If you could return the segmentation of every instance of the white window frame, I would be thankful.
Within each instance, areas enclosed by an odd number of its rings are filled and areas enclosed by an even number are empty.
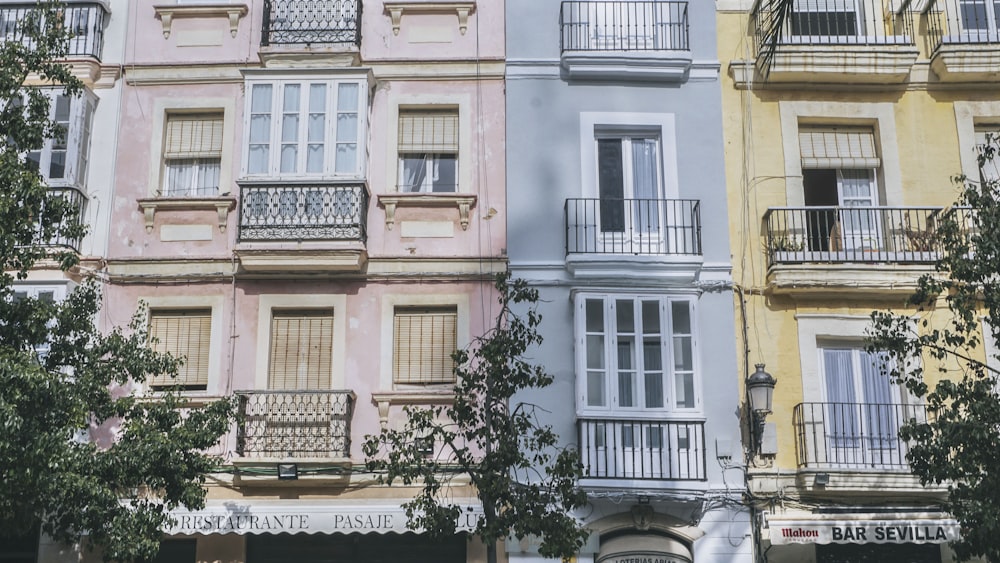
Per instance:
[[[675,415],[686,420],[702,412],[703,398],[699,344],[698,312],[697,299],[692,296],[678,295],[668,296],[653,294],[577,293],[574,297],[575,350],[577,398],[577,412],[580,417],[619,418],[651,418]],[[620,299],[639,301],[658,301],[660,309],[660,339],[664,388],[664,406],[660,408],[648,408],[640,406],[622,407],[617,392],[617,381],[618,365],[616,336],[617,330],[615,312],[611,304]],[[605,376],[606,405],[588,405],[587,398],[588,387],[586,335],[586,303],[588,299],[604,300]],[[676,406],[676,375],[674,367],[673,352],[672,304],[676,302],[688,303],[690,312],[690,326],[694,403],[693,407],[685,408]],[[642,400],[643,390],[643,372],[636,364],[636,396]],[[641,342],[636,342],[636,354],[642,354]],[[634,320],[638,323],[638,311]]]
[[[417,307],[455,307],[457,313],[456,332],[456,349],[464,349],[470,344],[470,299],[468,294],[387,294],[382,297],[381,305],[380,324],[381,329],[380,338],[381,345],[380,352],[379,389],[383,391],[398,390],[411,390],[442,389],[451,390],[455,383],[427,384],[394,384],[394,320],[396,308]]]
[[[219,185],[216,196],[224,196],[230,194],[232,190],[233,148],[235,143],[234,132],[236,128],[236,98],[206,97],[161,97],[154,100],[152,114],[153,118],[150,151],[148,183],[148,197],[171,199],[161,195],[165,182],[166,169],[163,158],[167,119],[168,114],[181,113],[221,113],[223,117],[223,141],[220,162]]]
[[[333,348],[331,354],[331,366],[330,385],[332,390],[346,389],[345,376],[346,357],[347,301],[346,294],[305,294],[297,295],[275,294],[264,294],[259,297],[258,306],[255,388],[259,390],[267,390],[269,381],[271,324],[275,309],[282,310],[290,309],[309,310],[333,310]]]
[[[321,73],[302,73],[291,75],[277,75],[246,72],[243,145],[242,150],[243,156],[241,174],[247,180],[287,179],[363,179],[366,148],[368,112],[368,93],[367,82],[364,77],[345,75],[332,78],[328,71]],[[339,87],[342,83],[357,85],[358,95],[356,110],[357,124],[354,167],[351,171],[336,172],[337,123]],[[268,160],[265,171],[250,173],[250,157],[251,119],[253,112],[253,88],[259,85],[271,85],[271,99],[268,150]],[[299,126],[295,143],[298,148],[296,172],[281,172],[282,123],[284,87],[293,84],[300,84]],[[309,102],[309,85],[325,85],[323,170],[314,173],[306,172],[307,161]]]
[[[94,126],[94,114],[96,109],[97,99],[89,90],[85,89],[77,96],[66,96],[60,88],[39,88],[49,100],[49,119],[55,119],[57,100],[58,96],[65,96],[69,101],[70,106],[68,126],[64,132],[66,139],[66,157],[63,178],[53,178],[49,176],[52,155],[56,139],[47,138],[39,151],[39,173],[49,187],[74,187],[82,189],[86,186],[86,176],[89,171],[89,148]]]
[[[661,198],[666,199],[679,199],[679,187],[675,127],[675,116],[671,113],[593,112],[581,112],[580,117],[581,165],[581,174],[582,198],[599,198],[597,167],[598,159],[596,138],[601,135],[608,136],[633,134],[637,136],[655,136],[659,138],[661,177]]]
[[[211,310],[210,345],[208,363],[208,382],[205,390],[188,390],[180,392],[186,396],[203,397],[216,397],[225,395],[227,390],[222,387],[222,354],[224,343],[229,341],[224,338],[223,330],[224,326],[223,311],[224,297],[220,295],[210,296],[186,295],[171,296],[157,295],[139,296],[139,304],[146,306],[146,327],[150,325],[152,312],[156,310]],[[143,386],[145,390],[152,391],[151,386],[148,381]]]
[[[426,193],[430,196],[449,197],[459,194],[474,192],[472,154],[473,156],[472,140],[474,136],[472,132],[473,100],[471,95],[462,93],[455,94],[415,95],[390,93],[387,102],[389,107],[386,130],[384,181],[385,185],[384,191],[388,193],[398,193],[397,185],[400,177],[398,125],[400,111],[427,109],[457,108],[459,123],[458,137],[459,145],[457,156],[457,184],[455,192]]]
[[[161,155],[163,167],[163,181],[160,191],[160,196],[166,198],[201,197],[217,197],[222,187],[216,184],[213,194],[197,194],[198,179],[208,166],[215,164],[219,167],[219,181],[222,175],[222,150],[220,150],[218,156],[214,158],[205,157],[185,158],[167,157],[166,154]],[[181,193],[167,193],[173,175],[180,167],[182,162],[192,169],[190,182]],[[168,112],[164,124],[169,125],[171,119],[182,119],[186,115],[198,115],[202,121],[213,121],[218,120],[222,122],[223,132],[225,138],[225,116],[223,111],[208,111],[195,114],[176,112]]]
[[[956,120],[960,160],[963,174],[971,180],[978,181],[980,177],[976,149],[976,129],[978,125],[1000,124],[1000,102],[994,101],[979,102],[957,101],[953,103]],[[1000,168],[1000,155],[994,159]]]

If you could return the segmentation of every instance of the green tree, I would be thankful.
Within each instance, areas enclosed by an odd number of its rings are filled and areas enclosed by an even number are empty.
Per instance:
[[[553,378],[541,367],[530,363],[524,355],[543,340],[536,330],[542,318],[535,309],[539,294],[522,280],[509,280],[509,273],[497,276],[500,310],[495,326],[465,349],[454,353],[456,382],[454,404],[430,408],[406,407],[407,422],[401,430],[384,430],[378,436],[369,436],[364,446],[368,468],[379,474],[380,481],[391,485],[398,480],[407,485],[418,483],[422,488],[414,499],[404,505],[410,528],[420,528],[437,537],[454,534],[461,514],[466,508],[446,499],[446,488],[454,475],[469,475],[484,510],[473,532],[487,545],[488,563],[496,563],[496,545],[512,535],[518,538],[536,536],[541,539],[540,552],[543,556],[569,558],[577,553],[589,534],[571,513],[586,503],[586,494],[576,485],[583,471],[576,450],[557,448],[557,436],[550,427],[539,423],[534,405],[511,402],[519,392],[549,386]],[[515,314],[513,307],[527,307],[525,315]],[[440,450],[428,455],[430,445],[440,445]]]
[[[888,352],[890,376],[927,404],[927,420],[912,419],[901,427],[900,437],[910,443],[907,459],[914,474],[925,484],[947,484],[949,494],[943,507],[960,521],[963,537],[951,546],[962,561],[979,555],[991,561],[1000,561],[1000,465],[996,462],[1000,445],[1000,397],[998,393],[998,372],[978,358],[984,358],[981,327],[1000,343],[1000,203],[1000,185],[995,176],[984,172],[979,179],[955,178],[961,192],[957,205],[942,214],[932,238],[940,254],[934,273],[923,275],[908,303],[916,309],[917,315],[875,311],[868,350]],[[993,158],[1000,146],[994,137],[980,150],[979,164],[982,171],[995,170]],[[937,372],[941,380],[932,388],[926,383],[924,374]]]
[[[129,393],[130,381],[142,382],[152,374],[175,374],[179,360],[152,352],[138,315],[129,328],[104,334],[93,324],[100,306],[100,287],[92,282],[83,283],[62,302],[16,296],[13,285],[41,261],[55,260],[66,271],[79,261],[74,251],[50,247],[46,241],[80,238],[85,232],[76,206],[47,189],[28,153],[42,148],[44,141],[65,134],[49,117],[49,98],[38,89],[24,87],[27,80],[48,82],[72,96],[81,93],[81,84],[59,60],[67,54],[69,36],[59,2],[45,1],[17,24],[18,39],[0,43],[0,135],[7,140],[0,151],[0,255],[3,265],[0,282],[0,534],[19,535],[39,529],[60,541],[75,542],[85,535],[89,544],[102,549],[106,559],[128,561],[155,556],[170,509],[178,506],[199,507],[204,504],[203,476],[215,466],[214,459],[201,453],[228,429],[231,407],[224,401],[199,409],[184,409],[181,399],[170,393],[155,401],[144,400]],[[100,444],[90,437],[114,436]]]

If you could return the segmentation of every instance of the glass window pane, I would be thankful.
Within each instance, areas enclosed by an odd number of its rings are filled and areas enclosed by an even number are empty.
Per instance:
[[[359,89],[358,84],[348,83],[350,84],[340,84],[338,91],[338,106],[337,110],[341,112],[356,112],[358,108]]]
[[[674,348],[674,366],[675,370],[686,371],[693,371],[693,362],[691,346],[691,336],[676,336],[673,338]]]
[[[308,141],[315,143],[320,143],[324,142],[325,126],[325,114],[310,114],[308,120]]]
[[[70,99],[65,95],[57,95],[55,101],[55,115],[54,120],[58,122],[68,122],[70,117]]]
[[[251,145],[249,148],[248,161],[247,165],[249,174],[254,174],[266,173],[267,169],[269,157],[269,147],[266,145]]]
[[[337,115],[337,127],[336,138],[337,142],[354,143],[357,139],[357,124],[358,118],[357,114],[351,113],[345,113]]]
[[[356,145],[352,144],[338,144],[336,150],[335,171],[338,173],[348,173],[355,172],[357,166]]]
[[[604,354],[604,337],[600,335],[589,335],[586,337],[587,347],[587,362],[586,364],[588,369],[604,369],[605,365]]]
[[[644,377],[645,393],[645,408],[664,408],[664,394],[663,377],[662,373],[646,373]]]
[[[624,407],[632,407],[636,406],[635,401],[635,376],[634,372],[619,372],[618,378],[619,406]]]
[[[271,116],[267,114],[260,115],[252,115],[250,121],[250,143],[268,143],[270,135],[270,124]]]
[[[292,114],[285,114],[282,119],[282,131],[281,140],[284,142],[296,142],[298,139],[298,131],[299,119],[298,115]]]
[[[325,113],[326,105],[326,84],[311,84],[309,92],[309,109],[310,113]]]
[[[616,309],[617,331],[620,333],[630,333],[635,332],[634,311],[634,304],[632,300],[616,300]]]
[[[644,367],[646,371],[662,371],[662,355],[661,342],[658,337],[644,338],[643,351],[643,355]]]
[[[618,361],[618,368],[624,370],[629,370],[634,369],[635,365],[634,358],[634,340],[631,338],[622,338],[620,337],[618,341],[617,351]]]
[[[660,305],[659,301],[642,301],[642,329],[644,334],[658,334],[660,331]]]
[[[66,154],[65,150],[53,150],[50,154],[50,167],[48,177],[51,179],[59,179],[63,178],[65,174]]]
[[[606,405],[604,387],[605,378],[603,373],[599,372],[588,372],[587,377],[587,406],[602,406]]]
[[[690,306],[688,301],[675,301],[671,303],[672,309],[672,328],[674,334],[691,334],[691,329]]]
[[[252,88],[251,113],[269,113],[271,110],[271,102],[272,86],[268,84],[255,84]]]
[[[282,145],[281,150],[281,156],[280,171],[283,173],[293,173],[296,171],[297,155],[298,154],[297,145]]]
[[[283,107],[283,112],[298,112],[300,107],[300,85],[296,84],[288,84],[284,86]]]
[[[587,299],[585,303],[586,327],[587,332],[604,332],[604,322],[603,317],[604,311],[603,304],[603,300],[593,299]]]
[[[307,149],[307,160],[306,171],[309,173],[319,173],[323,172],[324,151],[324,145],[310,144]]]
[[[676,386],[675,392],[676,396],[676,406],[679,408],[694,408],[695,404],[694,395],[694,385],[693,374],[679,374],[675,376]]]

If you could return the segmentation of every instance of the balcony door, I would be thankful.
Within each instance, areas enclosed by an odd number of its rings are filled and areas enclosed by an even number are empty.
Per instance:
[[[998,32],[998,22],[1000,22],[1000,1],[994,0],[957,0],[961,25],[962,39],[975,42],[997,42],[1000,38],[1000,32]]]
[[[861,29],[863,20],[862,11],[862,2],[858,0],[794,0],[791,22],[791,33],[792,37],[813,38],[837,38],[858,37]],[[836,42],[836,39],[828,39],[828,41]]]
[[[666,247],[663,230],[665,205],[662,193],[662,173],[660,143],[656,136],[618,136],[598,138],[598,186],[600,202],[600,233],[602,246],[637,249],[639,253],[657,253]]]
[[[676,4],[655,0],[648,0],[639,2],[605,1],[586,2],[586,7],[572,5],[569,9],[574,11],[570,15],[572,25],[586,29],[589,50],[608,51],[641,51],[675,49],[674,40],[681,24]]]
[[[824,414],[828,462],[834,467],[876,467],[901,464],[903,455],[898,436],[901,420],[899,387],[893,384],[887,374],[888,360],[882,355],[872,354],[859,347],[833,345],[820,348],[820,354],[826,400]]]

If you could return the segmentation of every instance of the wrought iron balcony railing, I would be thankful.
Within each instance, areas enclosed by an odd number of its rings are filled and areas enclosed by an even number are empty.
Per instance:
[[[703,422],[579,418],[578,423],[578,441],[585,479],[620,479],[689,481],[706,479],[706,454]]]
[[[314,45],[360,45],[360,33],[362,2],[358,0],[321,1],[313,0],[264,0],[264,6],[261,45],[305,44]]]
[[[561,51],[640,51],[689,50],[688,1],[622,0],[570,0],[561,3],[560,30]]]
[[[803,468],[908,470],[906,458],[909,445],[898,437],[899,428],[909,420],[925,421],[927,416],[925,405],[864,403],[800,403],[793,409],[793,424],[796,435],[798,465]]]
[[[66,221],[73,221],[73,224],[77,225],[81,222],[84,215],[87,198],[81,191],[75,188],[49,188],[49,195],[57,197],[61,197],[78,210],[77,214]],[[37,235],[37,243],[41,246],[56,248],[66,248],[78,253],[80,248],[81,239],[76,237],[70,237],[63,235],[59,235],[51,237],[47,237],[41,225],[39,225]]]
[[[925,5],[922,15],[926,21],[930,51],[936,50],[943,45],[995,44],[1000,43],[1000,0],[931,0]]]
[[[566,254],[584,253],[653,255],[698,255],[702,254],[700,211],[700,202],[695,200],[635,199],[593,199],[571,198],[566,200],[565,206],[567,237]]]
[[[64,26],[72,34],[68,40],[67,55],[71,57],[91,57],[100,61],[103,46],[105,9],[104,5],[98,2],[74,2],[65,4],[63,8]],[[0,4],[0,41],[21,43],[27,46],[32,46],[32,40],[27,36],[24,23],[35,8],[34,2],[16,4]]]
[[[299,458],[303,457],[350,458],[350,435],[355,396],[351,391],[325,391],[243,391],[235,393],[238,401],[237,422],[237,454],[252,458]]]
[[[940,247],[934,234],[944,208],[934,207],[855,207],[811,206],[798,208],[772,208],[765,211],[766,237],[765,245],[770,264],[814,262],[829,263],[863,262],[868,263],[932,263],[938,259]]]
[[[789,18],[782,22],[779,40],[781,45],[914,45],[912,14],[906,10],[899,10],[897,0],[810,0],[795,3]],[[759,55],[766,47],[766,32],[774,23],[778,13],[773,7],[773,3],[758,0],[751,14],[755,29],[756,51]]]
[[[245,185],[241,188],[239,241],[273,241],[328,240],[365,241],[369,197],[366,187],[362,184],[324,185]]]

